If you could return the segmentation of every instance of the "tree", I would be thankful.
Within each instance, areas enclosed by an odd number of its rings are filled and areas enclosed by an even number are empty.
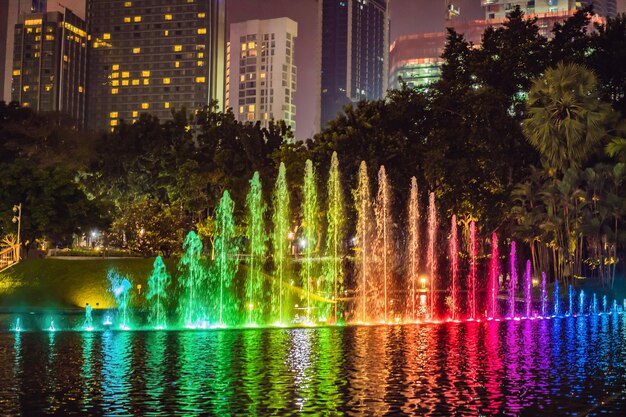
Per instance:
[[[616,115],[609,104],[600,100],[596,76],[582,65],[560,63],[554,68],[547,69],[543,76],[535,80],[529,94],[527,106],[528,114],[523,123],[523,132],[527,139],[540,153],[544,166],[553,172],[562,174],[569,168],[580,168],[608,137],[616,122]]]

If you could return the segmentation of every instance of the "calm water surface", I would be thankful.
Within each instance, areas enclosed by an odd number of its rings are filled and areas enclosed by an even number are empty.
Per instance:
[[[384,327],[367,327],[160,332],[46,332],[0,333],[0,414],[5,415],[300,415],[626,415],[626,317],[616,314],[592,317],[494,323],[472,323]]]

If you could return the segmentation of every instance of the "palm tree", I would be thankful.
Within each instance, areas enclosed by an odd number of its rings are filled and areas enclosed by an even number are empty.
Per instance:
[[[527,139],[541,154],[543,164],[552,174],[563,173],[569,168],[580,168],[599,145],[609,137],[609,133],[617,118],[609,103],[600,101],[596,75],[585,67],[580,65],[559,63],[555,68],[548,69],[543,76],[535,80],[529,94],[527,105],[527,117],[523,123],[523,132]]]

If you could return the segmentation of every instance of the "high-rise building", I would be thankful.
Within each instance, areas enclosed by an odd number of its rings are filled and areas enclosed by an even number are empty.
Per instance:
[[[14,30],[14,43],[12,75],[12,99],[39,111],[57,111],[67,113],[80,123],[84,124],[85,108],[85,88],[87,45],[87,35],[85,29],[85,22],[66,8],[64,13],[56,12],[24,14],[20,16]]]
[[[441,66],[443,62],[441,56],[443,52],[446,40],[446,32],[433,32],[402,36],[396,39],[390,47],[389,60],[389,89],[397,89],[401,88],[400,79],[410,87],[417,88],[426,87],[439,79],[441,71]]]
[[[0,99],[8,103],[11,99],[12,67],[13,59],[14,37],[14,29],[20,15],[27,13],[42,13],[46,11],[46,0],[0,0],[0,95]]]
[[[617,10],[617,0],[519,0],[482,0],[481,3],[485,8],[485,17],[488,19],[494,19],[505,18],[508,13],[518,6],[527,14],[535,14],[562,13],[575,10],[581,7],[589,4],[593,4],[594,10],[599,16],[608,17],[616,16]]]
[[[389,45],[389,0],[320,0],[321,39],[321,126],[323,127],[339,113],[345,104],[366,99],[370,100],[382,98],[387,90],[387,80]]]
[[[228,48],[227,69],[228,76],[227,85],[227,107],[232,107],[236,118],[241,121],[261,121],[264,126],[272,119],[283,120],[295,131],[296,126],[295,121],[296,108],[294,101],[296,86],[296,67],[294,63],[294,52],[297,33],[297,23],[289,18],[279,18],[264,20],[251,20],[230,25],[230,40]]]
[[[92,128],[114,128],[122,119],[130,123],[137,120],[141,112],[148,112],[162,119],[171,119],[171,110],[185,107],[189,112],[202,107],[216,99],[222,107],[224,102],[225,68],[225,27],[226,17],[225,0],[87,0],[87,13],[88,31],[90,35],[88,98],[88,125]]]
[[[428,33],[402,36],[396,39],[391,47],[390,56],[389,85],[392,90],[400,88],[399,77],[410,86],[418,88],[426,86],[434,82],[439,78],[443,61],[441,57],[445,47],[447,36],[445,32]],[[489,27],[499,27],[508,21],[506,17],[477,20],[452,19],[447,22],[449,27],[453,28],[458,33],[463,34],[465,40],[476,46],[481,45],[483,32]],[[554,25],[571,17],[575,13],[576,9],[538,14],[527,14],[526,17],[530,19],[537,19],[536,23],[542,36],[551,38]],[[595,24],[601,24],[606,22],[606,18],[596,15],[591,18],[589,30],[593,30]]]

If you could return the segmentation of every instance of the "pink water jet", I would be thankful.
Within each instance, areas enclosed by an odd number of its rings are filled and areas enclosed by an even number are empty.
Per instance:
[[[471,319],[476,319],[476,311],[477,307],[476,296],[476,288],[477,264],[476,260],[477,256],[476,229],[474,220],[470,224],[470,246],[469,250],[470,264],[470,268],[468,280],[469,280],[469,296],[470,316]]]
[[[451,312],[452,320],[456,320],[458,315],[457,311],[458,307],[457,303],[458,295],[458,246],[457,223],[456,215],[453,214],[451,224],[450,251],[450,264],[452,281],[451,298]]]
[[[531,294],[532,276],[532,272],[531,261],[527,260],[526,264],[525,277],[525,290],[526,312],[526,317],[530,317],[531,315],[532,298]]]
[[[428,247],[428,264],[430,275],[430,282],[429,319],[434,321],[435,315],[435,302],[436,280],[437,269],[436,248],[436,234],[437,224],[435,200],[435,195],[431,192],[429,196],[428,221],[428,234],[429,238]]]
[[[497,317],[497,305],[498,285],[498,281],[500,273],[499,258],[499,253],[497,236],[495,232],[492,235],[492,248],[490,264],[490,288],[489,292],[490,302],[490,317]]]
[[[516,252],[516,244],[514,240],[511,244],[510,255],[510,271],[509,294],[509,316],[513,318],[515,315],[515,294],[517,283],[517,279]]]

